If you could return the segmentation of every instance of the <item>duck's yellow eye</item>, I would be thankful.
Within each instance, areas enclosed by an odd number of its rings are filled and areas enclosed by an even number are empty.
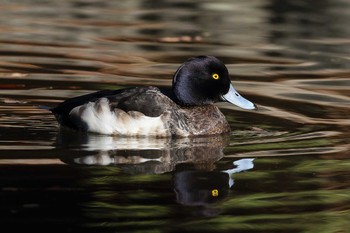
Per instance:
[[[212,78],[216,80],[219,79],[219,75],[215,73],[213,75],[212,73]]]

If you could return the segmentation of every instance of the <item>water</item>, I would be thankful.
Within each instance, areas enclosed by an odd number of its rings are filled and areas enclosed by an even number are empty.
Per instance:
[[[311,2],[262,0],[258,1],[141,1],[5,1],[0,2],[0,201],[0,218],[2,231],[14,232],[28,230],[51,232],[347,232],[350,227],[349,101],[350,3],[345,0]],[[86,135],[76,132],[59,130],[53,115],[37,106],[54,106],[67,98],[102,89],[115,89],[129,86],[146,85],[170,86],[172,75],[180,64],[189,57],[203,54],[218,56],[226,63],[236,89],[259,106],[259,111],[243,111],[223,103],[219,105],[229,121],[233,132],[227,136],[175,140],[142,138],[132,139],[98,135]]]

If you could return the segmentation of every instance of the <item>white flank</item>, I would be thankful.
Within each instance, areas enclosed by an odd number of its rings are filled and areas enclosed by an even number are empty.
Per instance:
[[[102,98],[95,102],[90,102],[84,105],[79,106],[73,109],[69,114],[79,118],[87,125],[87,131],[96,133],[112,135],[139,136],[151,135],[158,136],[166,136],[170,133],[165,127],[163,121],[163,114],[158,117],[150,117],[138,112],[125,112],[119,109],[110,109],[108,98]]]

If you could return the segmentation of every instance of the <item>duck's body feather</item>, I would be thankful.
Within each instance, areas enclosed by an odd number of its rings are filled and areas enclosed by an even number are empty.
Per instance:
[[[166,137],[173,136],[186,137],[206,134],[210,135],[224,133],[230,130],[229,126],[224,116],[216,106],[212,105],[184,107],[179,106],[159,89],[155,87],[138,87],[119,91],[108,91],[98,92],[71,99],[62,103],[59,107],[52,110],[61,125],[85,131],[106,134],[129,136],[149,136]]]

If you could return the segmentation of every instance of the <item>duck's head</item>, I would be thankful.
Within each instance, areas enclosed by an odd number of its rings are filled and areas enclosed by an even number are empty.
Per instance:
[[[180,66],[174,75],[173,80],[173,91],[181,105],[200,105],[211,104],[220,101],[226,101],[236,105],[244,109],[256,109],[256,105],[244,98],[236,91],[231,83],[229,74],[227,69],[223,62],[212,56],[197,56],[189,59]]]

